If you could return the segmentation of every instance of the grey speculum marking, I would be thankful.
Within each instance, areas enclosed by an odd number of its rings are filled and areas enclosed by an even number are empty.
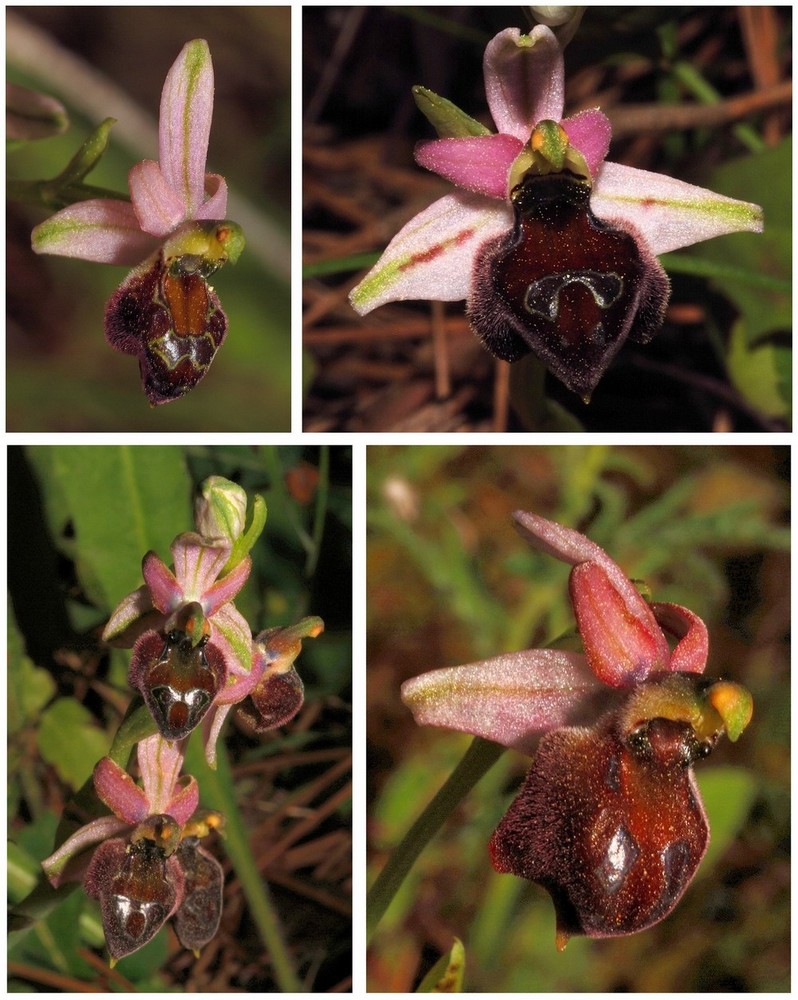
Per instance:
[[[539,279],[528,286],[524,299],[524,307],[528,312],[538,315],[551,322],[555,322],[559,315],[561,291],[571,284],[581,284],[590,292],[597,306],[603,310],[610,308],[623,293],[623,279],[614,272],[604,273],[587,270],[580,270],[549,275]]]
[[[614,895],[619,891],[640,854],[639,848],[631,833],[624,825],[620,824],[611,839],[602,862],[596,870],[596,875],[609,895]]]

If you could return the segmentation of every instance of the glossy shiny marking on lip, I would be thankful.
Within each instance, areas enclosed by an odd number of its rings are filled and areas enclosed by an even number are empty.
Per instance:
[[[525,783],[491,839],[490,850],[495,869],[536,881],[550,891],[556,907],[559,948],[573,933],[598,938],[629,934],[650,927],[672,911],[692,879],[708,843],[708,828],[691,771],[692,764],[708,754],[715,738],[699,739],[690,723],[661,717],[647,720],[626,733],[621,718],[613,710],[592,728],[566,727],[548,732],[541,740]],[[701,682],[689,677],[684,683],[700,690]]]
[[[106,337],[112,345],[121,352],[138,355],[145,393],[152,404],[160,404],[177,399],[189,392],[205,375],[226,335],[227,320],[217,295],[205,279],[208,270],[196,265],[193,258],[178,258],[167,265],[161,253],[153,262],[132,272],[110,299],[106,313]]]
[[[587,179],[567,170],[557,173],[525,175],[510,193],[515,223],[510,231],[488,241],[477,255],[469,314],[471,324],[489,350],[502,360],[514,362],[532,351],[572,390],[587,398],[627,337],[644,343],[661,325],[669,293],[669,282],[657,260],[641,246],[630,228],[598,219],[590,208],[591,187]]]
[[[153,631],[146,633],[137,641],[131,666],[131,683],[140,690],[162,736],[171,741],[183,739],[202,721],[224,681],[226,674],[223,656],[206,636],[194,645],[188,633],[175,629],[164,634]]]

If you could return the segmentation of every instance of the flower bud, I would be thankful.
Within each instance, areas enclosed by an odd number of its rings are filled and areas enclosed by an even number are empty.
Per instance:
[[[223,538],[233,542],[244,532],[247,504],[247,495],[243,488],[221,476],[211,476],[203,482],[200,494],[195,503],[195,521],[198,533],[207,539]]]

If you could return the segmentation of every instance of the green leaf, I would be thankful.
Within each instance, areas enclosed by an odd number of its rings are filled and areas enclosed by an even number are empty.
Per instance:
[[[7,693],[8,699],[8,729],[10,733],[18,732],[26,726],[31,724],[44,706],[55,694],[56,686],[52,676],[45,670],[35,666],[25,653],[23,642],[11,613],[7,631],[8,679]]]
[[[728,766],[704,770],[698,769],[696,775],[710,823],[711,841],[700,870],[707,872],[728,847],[737,835],[750,811],[758,789],[758,782],[753,774],[740,768]]]
[[[713,284],[732,301],[741,314],[745,336],[749,345],[757,342],[765,332],[791,330],[792,319],[789,287],[791,280],[791,211],[792,145],[790,139],[786,139],[777,146],[760,153],[731,161],[716,169],[705,179],[708,187],[728,195],[761,205],[764,211],[764,232],[760,234],[739,233],[700,244],[690,249],[690,254],[725,268],[737,269],[778,279],[783,283],[781,288],[758,287],[755,283],[740,281],[733,275],[713,279]]]
[[[449,953],[441,958],[426,975],[417,989],[418,993],[447,993],[462,992],[465,967],[465,952],[462,942],[456,937]]]
[[[63,698],[57,700],[43,713],[37,735],[38,746],[43,759],[54,767],[61,778],[74,789],[78,788],[89,778],[97,761],[108,752],[110,742],[106,734],[96,727],[92,716],[81,704],[71,699]]]
[[[191,484],[186,470],[183,450],[177,447],[72,446],[68,447],[30,447],[28,454],[39,476],[46,506],[55,498],[57,513],[50,521],[62,550],[73,556],[84,588],[98,607],[108,609],[141,584],[141,559],[152,548],[167,562],[169,546],[174,537],[191,524]],[[74,531],[74,542],[64,534],[68,522]]]
[[[791,384],[792,352],[787,338],[779,336],[764,336],[754,343],[750,342],[745,325],[742,321],[737,321],[732,327],[727,360],[729,374],[733,382],[757,408],[769,417],[789,419],[791,411]]]

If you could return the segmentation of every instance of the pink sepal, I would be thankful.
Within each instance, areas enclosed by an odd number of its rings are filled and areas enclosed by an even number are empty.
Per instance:
[[[653,673],[669,669],[671,656],[661,630],[650,608],[638,593],[632,603],[616,589],[603,568],[593,561],[579,564],[572,569],[570,580],[570,592],[579,630],[590,666],[599,680],[613,687],[623,687],[640,682]]]
[[[584,655],[555,649],[534,649],[507,654],[470,664],[431,671],[406,681],[401,688],[402,701],[412,710],[416,723],[470,733],[529,754],[533,753],[541,734],[553,728],[587,721],[595,710],[592,697],[601,691],[601,686],[591,672]]]
[[[483,66],[487,101],[498,132],[513,135],[522,142],[527,141],[535,125],[542,120],[548,119],[557,121],[561,120],[564,98],[564,75],[562,51],[556,37],[548,27],[537,25],[527,36],[515,28],[504,29],[489,42],[484,53]]]
[[[152,160],[145,160],[138,163],[129,171],[128,182],[132,203],[140,226],[143,231],[157,237],[162,238],[175,230],[186,218],[186,206],[178,191],[171,187],[165,179],[158,163]]]
[[[62,882],[73,881],[82,881],[85,868],[89,860],[89,855],[79,858],[88,848],[108,839],[128,828],[130,824],[116,816],[103,816],[92,821],[80,828],[65,841],[58,849],[41,863],[46,876],[53,886],[57,888]]]

